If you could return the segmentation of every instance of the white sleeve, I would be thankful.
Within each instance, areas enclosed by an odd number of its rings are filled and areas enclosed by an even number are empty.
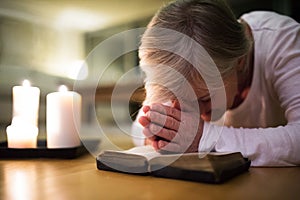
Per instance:
[[[244,157],[250,158],[252,166],[291,166],[300,165],[300,137],[299,133],[300,127],[300,123],[294,123],[274,128],[235,128],[215,125],[210,123],[206,123],[204,130],[202,139],[200,140],[199,151],[205,151],[213,146],[215,151],[219,152],[230,151],[238,151],[242,153]]]
[[[215,129],[215,126],[212,126],[212,124],[208,122],[204,122],[202,137],[201,136],[200,142],[198,147],[198,151],[201,152],[208,152],[213,151],[215,150],[215,146],[219,138],[221,129]]]
[[[146,138],[143,133],[143,126],[137,121],[139,117],[144,113],[140,110],[137,116],[135,121],[132,123],[131,130],[131,134],[133,142],[135,146],[143,146],[145,143],[145,138]]]

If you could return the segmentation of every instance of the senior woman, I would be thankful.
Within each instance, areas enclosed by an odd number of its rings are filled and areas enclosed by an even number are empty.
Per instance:
[[[133,125],[133,135],[143,134],[142,144],[150,144],[158,151],[163,150],[173,152],[220,151],[239,151],[246,157],[251,158],[253,166],[291,166],[300,164],[300,30],[300,25],[291,18],[272,12],[253,12],[242,15],[237,21],[232,12],[225,2],[220,0],[178,0],[167,5],[157,12],[148,25],[146,30],[142,37],[141,44],[139,51],[141,69],[145,72],[146,99],[137,119]]]

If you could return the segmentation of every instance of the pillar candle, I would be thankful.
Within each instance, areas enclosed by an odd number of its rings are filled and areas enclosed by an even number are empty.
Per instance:
[[[7,132],[8,148],[36,148],[37,144],[38,128],[35,126],[25,121],[18,117],[14,117],[10,126],[8,126],[6,130]]]
[[[39,106],[40,90],[38,87],[34,87],[30,86],[30,82],[25,79],[22,86],[13,86],[13,117],[11,125],[7,127],[6,132],[7,130],[7,139],[9,148],[35,148],[37,144],[38,126],[38,114]]]
[[[79,135],[80,131],[81,121],[81,95],[73,91],[68,91],[66,86],[60,86],[59,91],[48,94],[46,99],[47,103],[46,114],[47,146],[49,148],[62,148],[75,147],[81,144]]]
[[[34,87],[30,86],[30,82],[28,80],[24,80],[22,86],[14,86],[13,89],[13,117],[18,117],[20,120],[20,118],[30,124],[37,126],[38,122],[38,117],[40,90],[38,87]]]

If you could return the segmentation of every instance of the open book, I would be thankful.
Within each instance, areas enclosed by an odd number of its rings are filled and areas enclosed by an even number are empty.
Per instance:
[[[250,161],[242,156],[240,152],[222,153],[213,152],[209,153],[195,153],[173,154],[163,154],[156,151],[150,146],[142,146],[140,147],[135,147],[129,150],[121,151],[106,150],[99,154],[96,159],[97,163],[97,168],[100,170],[104,170],[135,174],[147,174],[160,177],[193,181],[211,183],[221,183],[243,172],[249,171]]]

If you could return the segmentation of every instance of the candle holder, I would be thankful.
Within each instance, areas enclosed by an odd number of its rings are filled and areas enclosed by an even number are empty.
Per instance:
[[[73,147],[65,148],[47,148],[47,141],[44,139],[38,139],[36,148],[12,148],[8,147],[8,141],[0,142],[0,159],[4,159],[6,158],[13,159],[42,158],[65,159],[73,159],[86,154],[90,151],[97,152],[98,152],[98,148],[99,146],[100,140],[88,139],[90,140],[84,140],[84,144],[88,144],[89,146],[89,151],[81,144],[81,145]]]

